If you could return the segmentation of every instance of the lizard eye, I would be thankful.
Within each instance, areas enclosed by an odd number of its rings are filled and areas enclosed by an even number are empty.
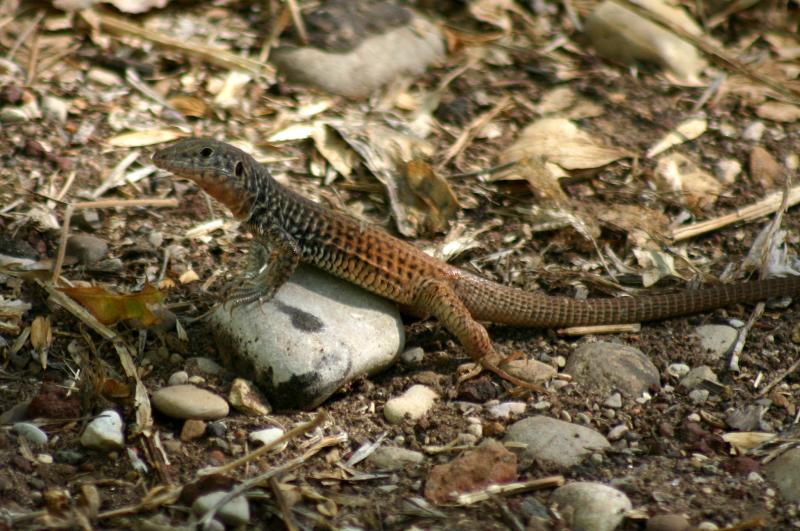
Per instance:
[[[200,153],[202,157],[209,158],[213,153],[213,149],[209,147],[206,147],[202,149]]]
[[[241,177],[244,171],[244,168],[242,162],[237,162],[234,168],[234,172],[237,177]]]

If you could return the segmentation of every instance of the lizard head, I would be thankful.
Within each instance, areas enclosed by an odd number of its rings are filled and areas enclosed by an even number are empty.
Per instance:
[[[152,158],[155,165],[176,175],[192,180],[210,195],[228,207],[237,218],[246,217],[250,212],[257,187],[258,169],[259,165],[255,159],[243,151],[228,144],[207,138],[188,138],[176,142],[156,152]]]

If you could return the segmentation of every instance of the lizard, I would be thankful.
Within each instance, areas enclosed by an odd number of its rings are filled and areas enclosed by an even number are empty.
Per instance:
[[[254,274],[248,283],[233,290],[228,301],[235,306],[271,299],[279,287],[288,280],[300,262],[309,264],[397,303],[416,314],[433,316],[460,342],[469,356],[482,367],[519,386],[541,389],[511,375],[501,367],[502,359],[495,350],[483,322],[530,327],[545,328],[642,322],[698,313],[731,305],[761,302],[775,297],[800,295],[800,275],[724,284],[650,296],[590,298],[583,300],[532,292],[500,284],[434,258],[412,245],[379,228],[312,201],[280,183],[250,155],[231,145],[208,138],[197,137],[180,140],[156,152],[152,158],[155,165],[180,177],[188,178],[231,211],[253,235],[253,240],[260,249]]]

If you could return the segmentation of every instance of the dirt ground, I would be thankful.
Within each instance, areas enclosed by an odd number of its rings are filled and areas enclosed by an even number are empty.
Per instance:
[[[457,386],[456,369],[468,360],[459,344],[435,322],[407,320],[407,344],[424,348],[424,362],[397,365],[339,391],[314,412],[273,412],[267,419],[231,412],[225,434],[180,441],[182,422],[154,413],[150,436],[127,437],[126,449],[107,453],[83,448],[79,437],[90,416],[109,406],[122,412],[129,427],[136,423],[135,382],[120,363],[119,349],[47,296],[68,202],[176,199],[177,207],[120,205],[74,211],[69,231],[99,238],[109,246],[97,263],[68,252],[61,277],[132,294],[151,282],[164,294],[164,305],[182,324],[184,339],[170,320],[148,327],[133,319],[110,327],[130,349],[137,374],[147,391],[159,390],[178,369],[204,377],[203,386],[226,396],[235,373],[204,374],[186,365],[189,357],[225,358],[199,317],[217,302],[226,283],[243,268],[249,236],[236,228],[227,212],[192,185],[152,169],[155,131],[167,130],[247,141],[273,162],[275,175],[297,190],[398,233],[384,188],[362,163],[350,176],[327,180],[332,173],[310,138],[278,142],[267,139],[297,117],[296,110],[325,101],[324,117],[344,119],[369,105],[406,123],[447,76],[475,60],[440,91],[432,118],[430,167],[449,184],[461,208],[440,231],[421,230],[410,240],[427,249],[464,234],[469,243],[451,262],[498,282],[575,297],[578,284],[593,297],[616,293],[596,251],[602,252],[625,285],[638,294],[648,267],[634,255],[646,248],[676,257],[675,276],[661,279],[652,291],[686,286],[692,278],[708,282],[740,264],[771,217],[727,225],[685,240],[669,241],[673,227],[728,215],[780,189],[800,153],[799,122],[764,118],[763,103],[789,98],[743,78],[714,59],[695,87],[673,82],[653,64],[632,68],[599,58],[573,21],[591,11],[594,3],[508,2],[509,31],[475,17],[462,2],[420,2],[415,6],[443,23],[451,44],[445,61],[368,103],[328,97],[269,76],[242,84],[237,106],[220,106],[215,98],[229,70],[204,59],[62,13],[47,3],[0,1],[0,55],[19,70],[0,64],[0,110],[35,104],[47,111],[24,120],[0,122],[0,254],[27,257],[42,266],[26,272],[4,263],[0,269],[0,300],[30,303],[26,312],[0,312],[0,413],[34,397],[64,414],[40,424],[51,438],[47,447],[30,449],[9,427],[0,427],[0,528],[91,527],[110,529],[184,524],[188,510],[177,494],[179,486],[196,485],[200,468],[231,461],[252,449],[246,435],[269,424],[291,429],[324,411],[328,418],[314,434],[347,437],[250,493],[251,526],[264,528],[377,529],[570,529],[569,518],[551,507],[551,489],[493,498],[473,505],[419,505],[431,467],[453,460],[463,449],[433,453],[425,449],[451,444],[465,428],[464,401],[517,400],[550,405],[536,412],[561,419],[587,414],[601,434],[622,423],[630,430],[600,459],[566,470],[536,465],[520,471],[520,481],[559,473],[568,480],[609,482],[629,496],[635,509],[618,529],[644,529],[649,515],[682,513],[694,527],[704,522],[731,529],[786,529],[800,527],[799,505],[782,501],[773,484],[753,480],[769,450],[739,456],[724,439],[726,413],[756,402],[765,386],[777,381],[762,423],[795,442],[800,373],[788,371],[796,360],[800,312],[795,304],[784,309],[768,308],[751,328],[741,354],[739,374],[728,371],[728,357],[711,362],[723,389],[699,406],[684,392],[653,389],[647,403],[626,400],[613,419],[602,415],[604,397],[585,391],[578,380],[542,396],[516,391],[492,374]],[[540,101],[559,86],[596,105],[601,112],[575,122],[596,141],[622,148],[634,155],[591,169],[573,170],[558,182],[566,198],[555,209],[547,192],[530,181],[474,172],[498,166],[502,153],[528,124],[541,117]],[[719,48],[798,94],[797,54],[787,59],[800,22],[798,3],[769,1],[730,14],[710,31]],[[112,12],[130,22],[181,35],[255,59],[276,23],[261,5],[223,0],[213,3],[175,2],[141,15]],[[691,333],[699,325],[749,319],[752,308],[740,306],[643,325],[639,331],[602,337],[641,349],[660,370],[662,385],[678,386],[666,369],[671,364],[702,365],[707,357]],[[743,171],[699,203],[659,184],[658,159],[644,154],[677,125],[698,114],[706,118],[705,132],[675,148],[712,175],[719,160],[739,161]],[[590,338],[492,325],[488,330],[499,352],[518,352],[554,364]],[[425,453],[424,463],[377,475],[362,463],[351,470],[339,465],[363,444],[382,436],[393,444]],[[390,425],[381,413],[385,402],[420,381],[435,388],[442,397],[423,419]],[[231,474],[231,485],[302,455],[311,435],[302,435],[280,452],[264,456]],[[536,207],[586,218],[597,245],[568,223],[540,232]],[[790,254],[798,249],[800,214],[790,207],[781,220]],[[491,419],[482,414],[484,436],[500,438],[519,417]],[[464,131],[474,132],[456,157],[444,157]],[[194,237],[186,232],[216,218],[227,222]],[[742,138],[755,121],[766,126],[759,139]],[[51,338],[43,340],[37,317],[47,317]],[[536,501],[544,509],[544,518],[531,517],[529,506]],[[166,98],[185,112],[166,111],[158,98]],[[146,474],[134,467],[131,451],[148,466]],[[661,234],[634,235],[638,223]],[[123,134],[136,131],[142,134],[125,146]],[[726,72],[721,88],[711,82]]]

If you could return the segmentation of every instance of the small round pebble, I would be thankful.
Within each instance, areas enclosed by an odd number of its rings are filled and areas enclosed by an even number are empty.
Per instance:
[[[168,385],[173,386],[178,385],[182,385],[187,384],[189,380],[189,376],[186,371],[180,370],[182,371],[177,371],[170,376],[168,381]]]
[[[42,446],[48,444],[48,437],[46,433],[36,426],[30,423],[24,422],[18,422],[13,425],[13,430],[18,434],[26,439],[30,443],[37,446]]]
[[[152,401],[157,410],[166,415],[173,418],[186,419],[215,420],[227,416],[229,412],[228,403],[221,397],[211,392],[192,385],[181,385],[164,387],[153,394]]]
[[[413,365],[414,364],[418,364],[422,362],[424,358],[424,350],[419,347],[414,347],[404,351],[404,352],[400,354],[400,358],[404,363]]]
[[[251,442],[257,442],[263,445],[270,444],[284,435],[284,430],[276,427],[270,427],[250,433],[248,437]],[[281,451],[287,447],[288,441],[284,441],[284,442],[275,447],[272,451],[276,452]]]
[[[230,501],[222,506],[216,515],[222,520],[232,526],[242,526],[247,524],[250,519],[249,503],[245,497],[240,495],[235,497]],[[220,491],[207,494],[196,499],[192,505],[192,511],[197,515],[202,515],[216,505],[227,493]]]
[[[367,460],[378,469],[387,470],[395,470],[400,469],[409,464],[417,464],[424,461],[424,456],[422,453],[400,447],[388,446],[382,446],[374,451]]]
[[[399,423],[408,418],[414,420],[418,419],[425,415],[433,405],[435,400],[438,396],[434,390],[422,385],[414,385],[400,396],[389,400],[384,407],[384,415],[387,420],[392,423]]]
[[[103,451],[108,451],[120,449],[124,446],[123,422],[119,413],[114,410],[106,410],[101,413],[87,425],[81,437],[80,441],[82,445],[88,448]]]

